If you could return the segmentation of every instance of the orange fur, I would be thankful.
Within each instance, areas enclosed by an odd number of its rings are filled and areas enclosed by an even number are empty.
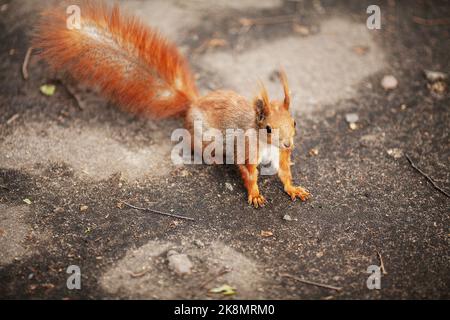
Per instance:
[[[278,175],[280,179],[283,184],[285,192],[290,196],[293,201],[296,197],[300,198],[302,201],[306,201],[311,196],[309,192],[303,188],[298,186],[294,186],[292,183],[292,177],[290,168],[291,164],[290,158],[291,158],[291,149],[285,149],[280,151],[280,164],[279,168]]]
[[[260,98],[261,98],[263,102],[263,106],[266,108],[269,108],[270,106],[270,101],[267,90],[265,86],[261,81],[260,83]]]
[[[284,190],[294,201],[297,197],[304,201],[310,196],[307,190],[293,185],[290,164],[291,153],[295,132],[295,122],[289,111],[290,98],[288,82],[284,70],[279,73],[285,97],[283,102],[270,101],[267,90],[261,82],[260,96],[251,103],[237,93],[230,91],[214,91],[199,99],[196,86],[185,59],[181,55],[175,45],[169,42],[156,31],[145,26],[135,18],[121,14],[117,5],[110,9],[103,3],[85,0],[81,5],[81,29],[68,30],[66,9],[62,7],[44,12],[35,32],[33,47],[42,49],[41,56],[56,70],[63,70],[79,81],[92,86],[98,86],[107,98],[116,102],[128,111],[157,118],[184,115],[186,126],[194,137],[193,125],[196,120],[201,120],[206,128],[216,128],[224,132],[229,128],[246,130],[253,129],[279,130],[280,159],[278,175],[284,186]],[[258,186],[258,164],[252,164],[247,161],[245,165],[238,165],[248,194],[248,202],[256,208],[266,205],[266,200],[260,193]],[[270,134],[268,143],[273,143]]]
[[[127,111],[157,118],[162,118],[184,114],[193,100],[197,97],[197,89],[187,63],[175,46],[160,35],[156,30],[146,27],[136,18],[121,14],[117,5],[111,9],[101,2],[86,1],[81,3],[81,29],[69,30],[66,26],[67,13],[64,7],[45,11],[35,31],[33,47],[42,49],[41,55],[56,71],[63,70],[79,81],[92,86],[98,86],[104,95],[117,103]]]
[[[258,172],[257,165],[251,164],[244,165],[240,165],[239,167],[243,181],[244,181],[244,185],[247,190],[248,196],[248,203],[254,206],[255,208],[262,207],[266,204],[266,199],[260,194],[257,182],[258,178]]]
[[[289,109],[290,103],[290,92],[286,74],[284,70],[281,70],[279,74],[280,79],[282,84],[285,97],[284,100],[284,107],[287,109]]]

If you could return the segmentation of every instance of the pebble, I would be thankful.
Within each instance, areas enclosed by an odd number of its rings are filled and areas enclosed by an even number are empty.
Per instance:
[[[359,121],[359,117],[357,113],[349,113],[345,115],[345,119],[348,124],[349,124],[349,128],[352,130],[356,130],[358,127],[356,123],[357,122]]]
[[[360,141],[369,143],[373,143],[377,141],[378,139],[379,141],[379,138],[377,134],[369,134],[362,136],[360,139]]]
[[[391,90],[395,89],[398,85],[398,81],[397,80],[394,76],[390,75],[385,75],[387,76],[384,76],[381,82],[382,87],[386,90]]]
[[[292,219],[290,215],[287,214],[283,216],[283,219],[287,221],[292,221]]]
[[[447,79],[447,74],[443,73],[444,72],[439,72],[427,70],[424,70],[425,75],[428,81],[433,82],[441,80],[443,80]]]
[[[398,159],[402,157],[403,153],[404,152],[400,149],[397,148],[387,149],[387,154],[395,159]]]
[[[359,117],[357,113],[349,113],[345,115],[345,118],[348,123],[355,123],[359,121]]]
[[[170,250],[167,254],[168,263],[170,268],[176,273],[180,275],[190,274],[193,266],[192,262],[190,260],[186,254],[181,254],[177,252],[174,250]]]
[[[227,182],[225,184],[226,189],[230,190],[228,191],[233,191],[233,187],[231,183]]]
[[[58,207],[54,209],[53,212],[59,214],[64,213],[64,209],[62,207]]]
[[[194,243],[197,247],[202,248],[205,246],[203,242],[202,241],[197,239],[197,240],[194,241]]]
[[[184,169],[180,171],[180,176],[182,177],[186,177],[190,175],[189,171],[188,171],[185,169]]]
[[[352,122],[352,123],[349,124],[349,128],[352,130],[356,130],[358,128],[357,124]]]

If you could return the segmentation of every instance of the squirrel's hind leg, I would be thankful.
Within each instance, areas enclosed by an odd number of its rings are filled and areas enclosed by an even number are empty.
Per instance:
[[[248,203],[254,206],[255,208],[262,207],[266,204],[266,199],[260,194],[259,189],[257,183],[258,176],[258,172],[257,165],[253,164],[247,164],[245,165],[239,165],[239,169],[241,173],[242,178],[248,194]]]

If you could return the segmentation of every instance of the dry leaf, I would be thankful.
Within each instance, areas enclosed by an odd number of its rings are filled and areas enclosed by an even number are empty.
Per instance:
[[[83,212],[87,210],[88,210],[88,206],[84,205],[81,205],[80,207],[80,211]]]
[[[443,95],[445,93],[446,89],[446,83],[443,81],[438,81],[431,84],[429,84],[428,87],[431,92],[439,95]]]
[[[221,293],[226,296],[232,295],[236,294],[235,288],[232,287],[226,284],[223,285],[219,287],[215,288],[214,288],[209,291],[212,293]]]
[[[209,40],[207,44],[207,47],[213,48],[226,46],[227,45],[227,41],[224,39],[216,38],[212,38],[214,39]]]
[[[309,155],[312,156],[317,156],[319,154],[319,150],[316,148],[312,148],[311,150],[310,148]]]
[[[177,226],[181,224],[181,221],[177,220],[174,220],[169,223],[169,227],[173,229],[177,227]]]
[[[269,237],[273,236],[273,232],[269,231],[267,231],[261,230],[261,236],[264,237]]]
[[[296,24],[294,24],[293,27],[293,31],[303,36],[308,36],[310,34],[310,30],[306,27],[302,25]]]
[[[54,95],[56,90],[56,86],[55,85],[45,84],[46,85],[42,85],[40,88],[41,93],[47,96],[52,96]]]
[[[23,199],[23,203],[24,202],[29,205],[33,204],[32,203],[32,201],[26,198],[27,199]]]
[[[123,209],[124,208],[124,204],[121,202],[117,202],[116,207],[120,209]]]
[[[361,56],[366,55],[369,51],[369,47],[367,46],[354,46],[352,49],[356,54]]]
[[[45,283],[41,285],[42,288],[47,289],[53,289],[55,286],[53,284],[49,283]]]
[[[254,24],[253,20],[248,18],[241,18],[240,20],[239,18],[239,23],[243,26],[250,26]]]

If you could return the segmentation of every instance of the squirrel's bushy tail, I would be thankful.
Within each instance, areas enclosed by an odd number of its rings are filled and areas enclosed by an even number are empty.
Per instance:
[[[41,56],[56,70],[64,70],[77,80],[86,84],[99,87],[102,93],[128,111],[158,118],[163,118],[183,114],[197,95],[197,89],[187,63],[174,44],[170,43],[156,31],[143,25],[137,18],[121,14],[117,5],[110,9],[102,2],[86,1],[80,3],[81,15],[81,28],[68,29],[67,23],[68,15],[65,8],[53,9],[43,12],[34,34],[33,47],[41,49]]]

